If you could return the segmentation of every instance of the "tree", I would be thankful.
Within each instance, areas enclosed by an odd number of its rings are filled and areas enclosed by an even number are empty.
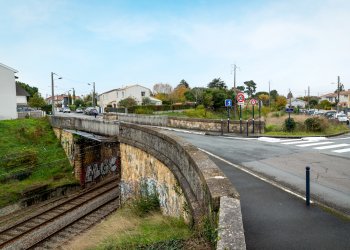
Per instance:
[[[210,92],[212,96],[212,105],[214,109],[217,109],[223,106],[224,106],[225,102],[225,98],[226,99],[228,98],[227,93],[224,89],[209,89],[208,92]]]
[[[310,100],[309,103],[310,108],[315,108],[318,104],[318,99],[313,98],[313,99]]]
[[[256,89],[256,83],[252,80],[248,81],[246,81],[243,83],[247,86],[246,87],[245,93],[247,93],[248,97],[253,97],[251,96],[255,93]]]
[[[142,105],[151,105],[152,103],[151,99],[148,97],[144,97],[142,100]]]
[[[30,97],[28,103],[30,107],[39,108],[44,107],[46,104],[45,99],[44,101],[44,97],[43,99],[37,91],[36,93],[34,93],[33,97]]]
[[[208,84],[208,88],[212,88],[227,89],[227,87],[224,81],[223,81],[219,78],[215,78],[209,83]]]
[[[276,106],[279,110],[285,108],[285,107],[287,103],[287,98],[283,96],[277,96],[275,104]]]
[[[278,90],[272,90],[271,89],[270,94],[271,101],[276,101],[276,100],[279,95],[277,91]]]
[[[213,99],[212,101],[213,97],[212,94],[209,92],[205,92],[203,98],[203,104],[205,108],[208,108],[212,106],[213,104]]]
[[[260,94],[258,97],[259,100],[261,100],[264,106],[268,106],[269,102],[268,104],[269,100],[269,98],[268,94]]]
[[[84,101],[80,99],[76,99],[74,103],[77,107],[81,107],[85,106],[85,105]]]
[[[36,87],[32,87],[29,85],[25,83],[18,81],[16,81],[16,84],[19,84],[22,88],[26,90],[30,96],[31,97],[33,97],[35,93],[38,93],[38,88]]]
[[[319,108],[327,110],[331,108],[332,104],[327,100],[322,100],[319,104]]]
[[[183,79],[182,79],[177,87],[178,88],[180,86],[186,86],[184,87],[189,88],[189,84]]]
[[[171,98],[172,102],[184,102],[186,100],[185,96],[185,92],[189,91],[187,90],[189,89],[184,86],[186,85],[178,85],[172,92],[170,95],[170,100]]]
[[[118,102],[118,106],[121,107],[128,108],[134,106],[138,105],[137,104],[137,101],[133,98],[131,97],[127,97],[129,98],[126,98]]]
[[[166,83],[158,83],[153,86],[153,90],[154,94],[162,93],[163,94],[170,94],[172,92],[172,88],[171,85],[170,85]]]
[[[237,86],[236,88],[242,92],[246,91],[245,90],[245,86]]]

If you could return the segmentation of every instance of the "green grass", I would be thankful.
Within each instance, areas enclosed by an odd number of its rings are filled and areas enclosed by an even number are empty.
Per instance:
[[[117,212],[122,214],[125,219],[133,221],[132,226],[109,236],[96,247],[91,249],[103,250],[101,249],[182,249],[185,240],[191,237],[192,233],[183,220],[176,218],[163,216],[158,213],[154,213],[150,214],[145,217],[139,217],[130,210],[126,209]]]
[[[0,121],[0,207],[1,207],[19,200],[23,191],[34,186],[47,184],[49,187],[53,187],[76,182],[72,174],[73,168],[71,167],[67,158],[47,119],[42,117],[41,119],[24,119]]]

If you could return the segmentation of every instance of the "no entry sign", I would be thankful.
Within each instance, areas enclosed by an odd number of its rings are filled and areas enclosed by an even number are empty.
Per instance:
[[[236,97],[238,105],[243,105],[245,100],[244,94],[241,92],[239,93],[238,93]]]
[[[257,100],[253,99],[251,99],[250,102],[251,105],[256,105],[257,104]]]

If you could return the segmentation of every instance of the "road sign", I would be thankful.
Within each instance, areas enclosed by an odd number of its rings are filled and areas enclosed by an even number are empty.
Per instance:
[[[285,112],[286,111],[287,113],[291,113],[295,110],[292,108],[286,108]]]
[[[240,92],[239,94],[238,92],[236,97],[238,105],[243,105],[245,100],[244,93]]]
[[[232,105],[232,100],[230,99],[226,99],[225,102],[225,107],[231,107]]]
[[[257,104],[257,100],[253,99],[250,100],[251,105],[253,105],[253,106]]]

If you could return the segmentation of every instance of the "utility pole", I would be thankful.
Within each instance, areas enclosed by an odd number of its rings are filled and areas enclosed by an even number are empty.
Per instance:
[[[231,65],[233,66],[234,78],[234,89],[236,89],[236,69],[238,68],[236,64]],[[231,73],[232,75],[232,70]]]
[[[236,64],[234,64],[230,66],[233,66],[234,78],[234,87],[235,97],[236,95],[236,72],[237,66]],[[233,100],[234,117],[235,120],[236,116],[236,109],[237,105],[236,104],[236,100]],[[231,73],[232,75],[232,71],[231,69]]]
[[[73,92],[72,99],[72,105],[74,105],[75,99],[75,90],[76,89],[72,88]]]
[[[52,94],[51,98],[52,106],[52,115],[56,114],[55,113],[54,102],[54,80],[53,78],[54,74],[55,73],[51,72],[51,82]]]
[[[271,96],[270,91],[271,93],[270,88],[270,80],[269,82],[269,107],[271,110]]]
[[[95,100],[95,82],[93,82],[93,107],[97,106],[96,105]]]
[[[338,95],[337,104],[337,113],[339,113],[339,109],[340,97],[340,76],[336,77],[338,78],[337,81],[337,87],[338,85],[337,92],[337,97]]]
[[[310,110],[310,86],[308,86],[308,110]]]

